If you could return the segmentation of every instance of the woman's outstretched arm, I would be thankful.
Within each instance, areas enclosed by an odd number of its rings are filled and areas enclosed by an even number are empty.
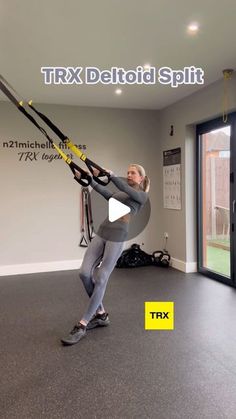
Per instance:
[[[107,200],[109,200],[113,195],[113,193],[109,191],[106,187],[99,184],[92,179],[91,183],[90,184],[91,187],[100,194]]]
[[[128,185],[124,180],[119,177],[118,177],[112,173],[111,176],[111,180],[115,185],[118,189],[128,194],[130,198],[134,200],[142,205],[146,202],[147,198],[147,193],[143,191],[140,190],[140,191],[135,190],[133,187]]]

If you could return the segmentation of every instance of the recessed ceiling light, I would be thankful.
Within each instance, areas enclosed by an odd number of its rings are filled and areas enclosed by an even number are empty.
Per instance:
[[[199,27],[198,23],[192,23],[188,25],[188,32],[194,34],[198,32],[199,28]]]
[[[118,96],[119,95],[122,93],[122,90],[120,89],[116,89],[115,92]]]

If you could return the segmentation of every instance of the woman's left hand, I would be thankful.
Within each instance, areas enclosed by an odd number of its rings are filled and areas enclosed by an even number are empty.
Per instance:
[[[76,170],[75,169],[75,174],[76,178],[80,179],[81,177],[81,172],[80,172]],[[89,176],[90,174],[88,170],[84,170],[84,172],[86,172]]]
[[[114,175],[114,172],[108,169],[104,168],[103,168],[105,171],[111,175]]]

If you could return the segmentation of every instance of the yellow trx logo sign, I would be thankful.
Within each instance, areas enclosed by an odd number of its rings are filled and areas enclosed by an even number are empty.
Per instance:
[[[145,330],[174,330],[174,302],[145,302]]]

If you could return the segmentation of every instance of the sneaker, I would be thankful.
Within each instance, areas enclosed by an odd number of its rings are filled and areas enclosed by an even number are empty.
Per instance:
[[[98,314],[93,316],[93,317],[87,325],[87,330],[89,330],[98,327],[108,326],[110,323],[109,316],[108,318],[108,313],[104,313],[102,314]]]
[[[61,339],[61,342],[65,345],[72,345],[78,343],[86,334],[86,328],[83,328],[80,324],[76,324],[70,333],[66,338]]]

